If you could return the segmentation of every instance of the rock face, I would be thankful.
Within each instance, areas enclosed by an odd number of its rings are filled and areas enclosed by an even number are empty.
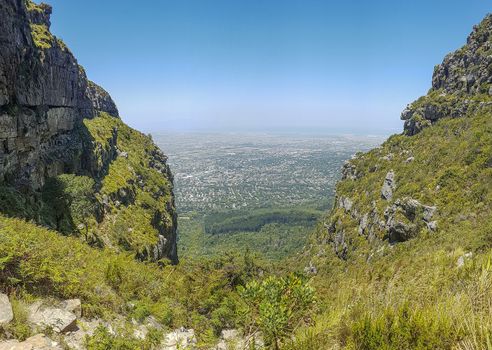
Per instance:
[[[403,242],[415,237],[423,227],[427,227],[431,231],[435,231],[435,222],[431,221],[437,209],[436,207],[423,205],[417,200],[410,198],[404,198],[395,201],[394,204],[386,209],[384,214],[389,240],[392,243]]]
[[[428,95],[423,97],[411,104],[402,112],[401,119],[405,121],[404,131],[408,135],[413,135],[442,118],[451,117],[455,118],[464,116],[468,113],[476,111],[491,103],[489,98],[492,94],[492,41],[492,15],[488,15],[479,25],[475,26],[466,43],[462,48],[446,56],[443,62],[435,68],[432,80],[432,88]]]
[[[0,293],[0,326],[6,324],[7,324],[13,320],[13,311],[8,296]]]
[[[111,164],[118,161],[121,168],[125,169],[122,159],[130,160],[129,152],[118,148],[126,134],[135,132],[121,122],[117,108],[111,97],[104,89],[87,79],[86,73],[63,42],[49,33],[52,8],[45,4],[36,5],[29,0],[0,0],[0,186],[8,186],[30,196],[26,201],[39,208],[39,194],[48,180],[63,174],[71,174],[87,176],[95,180],[95,191],[101,187],[110,170]],[[150,168],[165,180],[159,182],[159,188],[145,189],[157,204],[145,204],[146,216],[150,222],[151,231],[144,234],[154,237],[146,241],[145,251],[135,251],[138,259],[155,260],[167,258],[176,264],[176,227],[177,223],[172,190],[172,177],[165,157],[150,140],[143,140],[147,136],[138,138],[143,143],[132,149],[146,149],[148,162],[142,166]],[[146,187],[148,178],[135,179],[141,172],[134,171],[134,178],[128,177],[129,184],[123,184],[118,190],[108,194],[96,195],[95,220],[102,224],[109,215],[116,216],[118,209],[134,205],[137,189]],[[125,129],[114,127],[110,139],[98,140],[96,134],[104,127],[96,123],[92,134],[88,131],[87,122],[98,118],[102,114],[118,121]],[[0,212],[10,211],[7,204],[0,203]],[[92,243],[102,244],[104,237],[97,237]],[[36,220],[55,229],[59,228],[41,220]],[[36,214],[26,219],[36,219],[42,215]],[[98,235],[96,228],[90,235]],[[113,246],[118,246],[118,242],[111,242]],[[111,204],[112,212],[106,210]],[[143,156],[139,153],[134,158]]]
[[[104,90],[88,80],[84,71],[64,44],[49,33],[51,7],[45,4],[38,6],[23,0],[0,0],[0,40],[1,44],[0,59],[0,153],[0,179],[8,180],[18,185],[37,189],[43,185],[46,178],[68,171],[76,171],[81,169],[80,159],[83,149],[79,131],[82,119],[94,117],[102,110],[118,117],[118,111],[110,96]],[[48,38],[42,39],[43,33]]]

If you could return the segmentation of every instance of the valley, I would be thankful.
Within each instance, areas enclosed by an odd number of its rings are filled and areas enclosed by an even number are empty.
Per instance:
[[[335,186],[341,175],[341,168],[344,162],[356,153],[366,151],[377,146],[385,139],[381,136],[368,136],[288,133],[203,133],[171,134],[155,133],[152,137],[156,143],[169,157],[169,163],[174,174],[176,203],[178,213],[179,249],[180,256],[187,257],[216,256],[226,252],[242,252],[247,248],[265,258],[277,260],[300,251],[318,220],[331,206]]]

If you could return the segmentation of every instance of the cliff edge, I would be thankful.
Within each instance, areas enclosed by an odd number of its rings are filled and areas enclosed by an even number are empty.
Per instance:
[[[67,234],[80,236],[92,245],[113,247],[118,250],[133,251],[141,260],[158,260],[165,258],[177,263],[176,242],[176,216],[173,191],[173,181],[166,157],[153,143],[150,138],[126,126],[119,117],[118,109],[109,94],[102,88],[88,79],[84,70],[64,43],[50,33],[50,16],[52,9],[49,5],[23,0],[0,0],[0,128],[0,212],[12,216],[24,217]]]

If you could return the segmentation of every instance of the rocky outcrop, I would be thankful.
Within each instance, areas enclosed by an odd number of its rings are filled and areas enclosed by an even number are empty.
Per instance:
[[[388,172],[383,183],[383,185],[381,191],[381,195],[383,199],[387,200],[391,200],[393,196],[393,190],[394,190],[396,186],[395,181],[395,174],[393,170],[389,171],[391,172]]]
[[[0,0],[0,7],[0,87],[0,146],[0,180],[12,182],[17,186],[37,189],[41,187],[47,178],[64,172],[81,170],[80,158],[84,151],[80,131],[82,119],[94,117],[102,110],[118,117],[118,112],[114,103],[110,97],[104,90],[88,80],[85,73],[72,54],[62,42],[49,33],[51,6],[44,4],[38,5],[22,0]]]
[[[197,342],[194,331],[193,329],[188,329],[182,328],[177,330],[176,330],[165,335],[165,338],[162,347],[163,350],[172,350],[187,349],[194,348]]]
[[[462,48],[446,56],[443,62],[435,68],[432,80],[432,88],[428,95],[423,97],[411,104],[402,112],[401,119],[405,121],[404,132],[408,135],[414,135],[426,127],[431,125],[440,119],[449,117],[453,118],[465,116],[491,104],[492,88],[492,15],[488,15],[479,25],[475,26],[466,43]]]
[[[234,329],[226,329],[221,332],[221,336],[219,342],[216,347],[210,350],[224,350],[247,349],[264,349],[265,347],[262,337],[258,332],[249,336],[243,336],[238,330]]]
[[[437,223],[432,220],[437,209],[435,206],[429,206],[423,205],[417,200],[410,198],[405,198],[395,201],[392,206],[387,207],[384,213],[384,216],[386,220],[386,230],[387,230],[390,243],[404,242],[417,236],[419,232],[422,228],[426,228],[431,231],[435,231],[437,227]]]

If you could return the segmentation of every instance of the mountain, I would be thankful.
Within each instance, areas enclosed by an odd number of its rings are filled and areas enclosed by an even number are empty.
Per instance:
[[[250,253],[179,261],[176,252],[176,218],[172,177],[165,157],[149,137],[125,125],[108,93],[90,81],[66,46],[49,32],[51,7],[26,0],[0,0],[0,349],[200,349],[269,348],[277,350],[332,349],[492,349],[492,15],[475,27],[464,47],[448,56],[435,70],[430,93],[409,105],[402,114],[405,130],[369,152],[357,154],[344,165],[332,210],[320,221],[307,246],[295,259],[268,265]]]
[[[343,179],[337,184],[335,206],[319,225],[305,254],[308,272],[317,274],[313,280],[320,294],[320,306],[323,311],[316,326],[301,334],[296,348],[415,349],[490,349],[492,330],[490,299],[491,294],[492,202],[492,16],[488,15],[473,31],[462,48],[450,54],[435,68],[429,93],[409,105],[400,117],[405,121],[403,134],[392,136],[379,147],[365,154],[357,154],[343,166]]]
[[[241,324],[238,309],[241,301],[237,289],[268,270],[250,256],[230,256],[178,263],[176,235],[177,217],[174,201],[173,180],[166,157],[149,137],[129,127],[120,118],[115,104],[107,92],[88,79],[85,72],[64,43],[49,33],[51,6],[24,0],[0,0],[0,349],[60,350],[64,349],[113,350],[137,350],[190,348],[229,349],[228,343],[261,343],[259,336],[240,333],[237,329]]]
[[[52,8],[45,4],[37,5],[30,1],[20,0],[0,0],[0,7],[0,146],[0,212],[7,215],[29,219],[67,235],[82,236],[90,245],[111,247],[117,250],[134,252],[139,260],[152,260],[169,259],[172,263],[177,263],[176,234],[177,223],[173,191],[173,180],[166,158],[149,137],[125,125],[119,117],[118,109],[108,93],[102,88],[88,79],[85,72],[64,43],[49,32]]]

